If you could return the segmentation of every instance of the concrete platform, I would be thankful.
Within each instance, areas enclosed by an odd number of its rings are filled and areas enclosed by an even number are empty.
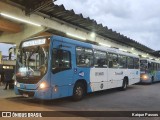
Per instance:
[[[11,89],[3,90],[5,87],[5,85],[0,85],[0,98],[4,98],[15,97],[16,96],[14,92],[14,89]]]

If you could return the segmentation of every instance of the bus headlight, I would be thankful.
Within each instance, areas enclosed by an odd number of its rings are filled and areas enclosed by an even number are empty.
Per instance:
[[[20,82],[19,84],[16,80],[14,83],[15,87],[16,85],[19,89],[20,86]]]
[[[143,75],[142,77],[145,81],[146,79],[147,81],[148,77],[147,75]]]
[[[15,87],[17,85],[17,81],[15,81],[14,83]]]
[[[39,88],[42,89],[46,88],[47,86],[46,82],[42,82],[41,84],[40,82]]]

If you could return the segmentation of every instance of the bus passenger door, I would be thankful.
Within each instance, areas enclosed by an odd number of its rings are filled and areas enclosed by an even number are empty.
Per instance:
[[[54,46],[52,50],[52,57],[51,78],[51,84],[53,88],[52,97],[53,98],[58,98],[68,96],[72,93],[69,92],[70,89],[72,89],[73,74],[74,74],[72,62],[73,58],[73,50],[74,50],[72,45],[70,44],[59,42],[56,41],[53,46]]]

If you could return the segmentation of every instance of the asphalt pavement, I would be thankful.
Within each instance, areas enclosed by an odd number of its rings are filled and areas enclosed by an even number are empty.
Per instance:
[[[0,111],[87,111],[138,111],[160,111],[160,83],[154,83],[156,84],[148,85],[135,85],[129,86],[127,90],[125,91],[120,91],[117,89],[112,89],[93,93],[89,94],[82,100],[77,102],[73,102],[71,98],[71,97],[64,98],[53,100],[46,101],[31,99],[33,98],[25,98],[21,96],[17,96],[15,95],[13,90],[12,89],[8,90],[3,90],[4,86],[0,86]],[[78,119],[97,119],[95,120],[104,119],[139,119],[139,117],[133,118],[126,118],[116,117],[112,118],[108,117],[107,118],[99,117],[81,117],[79,116],[75,118]],[[159,117],[152,117],[150,119],[159,120]],[[66,119],[73,119],[76,117],[66,117]],[[56,117],[56,119],[63,119],[60,117]],[[140,119],[147,119],[149,118],[144,117]],[[48,117],[47,119],[53,119]],[[33,118],[27,118],[30,119],[35,119]]]

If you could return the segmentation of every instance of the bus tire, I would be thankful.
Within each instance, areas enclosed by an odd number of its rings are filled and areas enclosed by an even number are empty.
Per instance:
[[[85,87],[83,83],[81,82],[79,82],[75,84],[73,91],[73,99],[74,101],[78,101],[82,99],[84,97],[85,93]]]
[[[128,85],[127,79],[124,79],[123,82],[122,87],[119,89],[123,91],[127,89],[127,85]]]

